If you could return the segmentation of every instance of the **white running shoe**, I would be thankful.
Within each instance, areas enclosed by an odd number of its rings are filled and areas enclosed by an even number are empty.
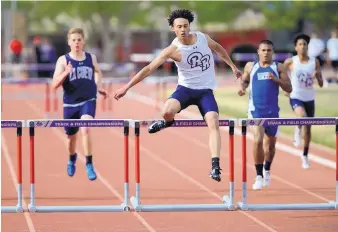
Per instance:
[[[266,187],[270,185],[271,176],[270,171],[268,171],[264,170],[264,175],[263,173],[264,177],[263,182],[263,187]]]
[[[301,138],[302,140],[301,135],[301,127],[300,129],[297,125],[294,132],[294,140],[293,142],[294,146],[298,147],[299,146],[301,145]]]
[[[259,190],[263,188],[263,177],[259,175],[260,176],[256,176],[255,181],[255,182],[252,186],[253,190]]]
[[[305,169],[306,169],[310,168],[309,160],[307,156],[303,156],[302,154],[301,158],[302,160],[302,168]]]

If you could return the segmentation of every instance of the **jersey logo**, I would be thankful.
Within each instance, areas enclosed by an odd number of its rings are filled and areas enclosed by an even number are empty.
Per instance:
[[[269,80],[270,79],[269,76],[269,72],[264,72],[260,73],[257,73],[257,79],[260,80]]]
[[[313,84],[313,78],[310,73],[299,71],[296,74],[296,76],[299,82],[303,84],[302,85],[306,88],[311,88]]]
[[[91,67],[83,66],[76,67],[78,68],[73,67],[73,69],[69,76],[69,80],[72,81],[76,80],[77,79],[85,79],[92,80],[93,78],[93,69]]]
[[[211,65],[210,64],[210,55],[206,54],[206,55],[201,54],[203,53],[198,52],[194,52],[190,54],[187,59],[187,63],[191,65],[191,68],[200,67],[201,67],[202,71],[204,71],[208,69]]]

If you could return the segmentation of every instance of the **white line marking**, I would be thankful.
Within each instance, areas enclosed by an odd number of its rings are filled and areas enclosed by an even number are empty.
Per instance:
[[[217,193],[211,190],[207,187],[189,175],[185,173],[160,157],[140,144],[140,150],[150,157],[154,160],[161,164],[188,181],[192,183],[201,189],[207,192],[218,199],[222,202],[222,197],[224,197],[217,194]],[[234,211],[234,213],[238,212],[248,217],[254,221],[258,224],[267,229],[268,231],[273,232],[278,232],[272,228],[255,217],[245,212],[241,211]],[[122,135],[114,130],[110,130],[111,133],[117,136],[121,137]],[[134,147],[134,144],[131,145]]]
[[[10,156],[5,138],[5,137],[2,132],[1,138],[2,136],[2,148],[5,159],[9,168],[10,173],[13,184],[16,189],[16,192],[18,192],[17,185],[17,177],[13,163],[11,159],[11,154]],[[32,232],[36,232],[34,225],[29,212],[23,212],[29,231]],[[27,205],[24,199],[26,198],[24,196],[22,192],[23,201],[22,201],[24,209],[27,209]]]
[[[327,202],[330,202],[330,200],[317,194],[305,189],[298,185],[288,181],[274,174],[270,177],[273,179],[277,179],[276,180],[292,187],[308,194],[314,197]],[[209,149],[209,147],[202,141],[190,138],[190,137],[185,136],[181,133],[173,130],[170,130],[170,133],[172,133],[181,137],[182,138],[194,143],[195,145],[200,146],[204,148]],[[241,160],[235,158],[235,162],[239,164],[241,164]],[[255,168],[252,166],[246,166],[253,170],[255,171]],[[227,152],[226,154],[228,156],[229,156]]]
[[[335,162],[325,158],[319,156],[312,153],[308,154],[309,159],[315,163],[334,169],[335,169],[337,160],[336,162]],[[156,101],[149,97],[130,91],[126,96],[133,99],[143,103],[144,104],[150,105],[154,106],[156,103]],[[276,144],[276,148],[287,153],[288,154],[293,155],[299,157],[302,152],[301,150],[297,149],[285,144],[278,142]],[[181,112],[180,111],[180,115],[191,119],[201,118],[201,115],[194,113],[193,113],[186,110]],[[251,140],[253,140],[253,134],[249,132],[247,134],[247,138]],[[241,130],[235,128],[235,134],[237,135],[241,135]],[[228,131],[228,127],[220,127],[221,130]]]
[[[124,198],[119,193],[100,173],[97,168],[96,170],[97,176],[104,186],[116,196],[117,196],[121,203],[124,202]],[[140,215],[136,212],[132,212],[135,217],[140,221],[143,226],[147,228],[150,232],[156,232],[156,230]],[[62,132],[56,128],[52,128],[55,133],[59,139],[65,143],[65,146],[67,146],[67,140]],[[26,104],[30,106],[38,115],[40,115],[44,112],[38,108],[34,105],[26,101]],[[85,163],[85,159],[83,154],[82,156],[79,152],[78,154],[80,155],[78,156],[83,163]]]

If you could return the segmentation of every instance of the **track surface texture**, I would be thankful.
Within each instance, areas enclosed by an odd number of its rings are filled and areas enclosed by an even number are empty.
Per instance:
[[[160,232],[203,232],[208,231],[269,232],[331,232],[338,231],[338,211],[235,211],[231,212],[165,212],[81,213],[42,213],[2,214],[2,231],[7,232],[126,232],[139,231]],[[147,129],[142,127],[140,141],[141,163],[141,204],[174,204],[179,203],[188,204],[221,203],[221,197],[228,192],[228,130],[221,129],[222,142],[221,166],[223,170],[223,181],[219,184],[208,177],[211,165],[211,160],[208,145],[208,128],[168,128],[156,134],[148,134]],[[80,136],[78,142],[78,152],[82,158],[78,160],[75,177],[69,178],[66,171],[68,157],[66,144],[67,140],[62,128],[40,128],[36,130],[35,149],[36,205],[46,205],[119,205],[123,201],[123,128],[92,128],[93,146],[93,161],[99,178],[92,182],[88,180],[85,170],[83,151]],[[269,187],[260,191],[253,191],[251,187],[255,176],[252,154],[252,140],[247,139],[248,203],[323,203],[335,199],[335,170],[314,162],[311,163],[311,168],[307,170],[301,168],[300,158],[278,149],[272,167],[272,181]],[[155,100],[155,85],[140,84],[118,102],[114,101],[112,111],[108,118],[143,119],[153,119],[161,116],[149,99]],[[2,205],[16,205],[16,131],[5,128],[2,132],[2,171]],[[29,99],[25,100],[2,100],[2,120],[42,119],[44,115],[44,105],[42,100]],[[25,208],[29,202],[29,148],[28,129],[23,131],[23,191]],[[241,201],[241,151],[240,136],[235,135],[235,202]],[[132,128],[130,134],[130,196],[135,194],[134,167],[134,138]],[[310,152],[335,162],[334,153],[316,146]],[[185,119],[187,115],[196,115],[195,119],[201,119],[194,107],[190,107],[180,113],[177,118]],[[19,87],[3,87],[4,91],[20,91]],[[290,139],[284,138],[279,141],[292,147]],[[34,88],[36,92],[43,93],[43,88]],[[98,106],[97,116],[101,113]],[[62,116],[62,108],[58,115]]]

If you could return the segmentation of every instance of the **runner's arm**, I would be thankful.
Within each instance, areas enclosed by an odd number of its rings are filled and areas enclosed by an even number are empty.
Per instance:
[[[91,54],[94,68],[94,71],[95,81],[98,89],[101,89],[102,85],[102,72],[99,66],[97,61],[97,57],[93,54]]]
[[[242,76],[241,87],[244,92],[248,87],[250,83],[250,73],[253,66],[253,62],[247,62],[244,68],[244,71]]]
[[[129,89],[135,85],[140,82],[151,74],[161,65],[168,59],[170,58],[173,51],[175,51],[176,47],[172,45],[170,45],[161,52],[150,64],[146,66],[135,75],[129,82],[126,86],[127,89]]]
[[[225,49],[218,43],[212,39],[211,39],[209,35],[205,34],[206,38],[207,38],[208,46],[223,60],[234,70],[235,69],[237,69],[235,64],[232,61]]]
[[[274,80],[279,84],[279,85],[285,92],[290,93],[292,92],[292,87],[290,79],[287,73],[287,71],[284,65],[280,63],[278,63],[278,71],[280,74],[280,78]]]
[[[66,60],[64,56],[60,56],[57,61],[56,64],[54,73],[52,83],[52,88],[56,89],[57,88],[62,85],[63,81],[65,80],[69,73],[67,72],[66,72],[65,68],[66,64]]]
[[[316,58],[315,74],[315,78],[317,79],[318,83],[319,86],[322,87],[323,87],[323,81],[321,69],[319,60]]]

